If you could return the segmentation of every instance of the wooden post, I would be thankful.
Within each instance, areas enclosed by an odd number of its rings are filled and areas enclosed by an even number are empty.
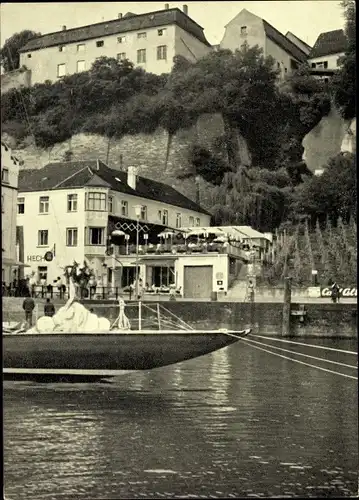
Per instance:
[[[291,278],[285,276],[284,283],[284,300],[283,304],[282,323],[282,336],[290,336],[290,330],[291,308]]]

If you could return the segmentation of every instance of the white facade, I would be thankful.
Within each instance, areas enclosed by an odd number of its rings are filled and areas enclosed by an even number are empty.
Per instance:
[[[2,235],[1,239],[2,251],[2,280],[8,284],[14,279],[13,270],[17,268],[16,235],[16,209],[18,189],[18,185],[19,163],[17,159],[13,157],[11,150],[6,144],[1,143],[1,203],[2,211],[1,215],[2,223]]]
[[[137,223],[135,206],[140,204],[143,208],[140,224],[152,223],[175,228],[187,225],[191,218],[196,225],[209,224],[211,216],[157,201],[113,191],[108,187],[94,187],[88,186],[84,188],[29,192],[20,192],[18,198],[17,225],[23,228],[24,260],[30,267],[26,271],[27,276],[34,272],[38,281],[45,276],[48,285],[63,275],[63,267],[75,261],[82,262],[86,259],[95,271],[98,281],[107,284],[107,270],[103,267],[108,235],[109,214],[128,220],[129,224]],[[44,255],[48,251],[54,252],[54,259],[50,262],[45,261]],[[168,215],[166,221],[162,219],[167,210]]]
[[[341,57],[345,56],[344,52],[341,53],[333,54],[316,57],[309,59],[308,58],[308,63],[311,68],[314,69],[321,69],[336,70],[340,67],[338,63]]]

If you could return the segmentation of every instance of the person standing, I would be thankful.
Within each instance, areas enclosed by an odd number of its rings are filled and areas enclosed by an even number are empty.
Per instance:
[[[25,320],[28,324],[30,328],[32,325],[32,323],[33,311],[35,307],[35,303],[32,297],[26,297],[23,302],[23,306],[22,306],[25,312]]]
[[[331,287],[331,298],[333,303],[339,303],[340,293],[340,288],[336,282],[335,281]]]
[[[51,317],[54,316],[55,312],[55,308],[53,303],[50,300],[50,298],[47,298],[44,307],[44,315],[47,316]]]

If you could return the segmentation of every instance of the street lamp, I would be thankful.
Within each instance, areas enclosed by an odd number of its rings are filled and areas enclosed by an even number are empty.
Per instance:
[[[137,221],[136,228],[136,296],[138,300],[139,294],[139,275],[138,271],[139,255],[139,222],[141,214],[142,209],[142,205],[135,205],[134,208]]]

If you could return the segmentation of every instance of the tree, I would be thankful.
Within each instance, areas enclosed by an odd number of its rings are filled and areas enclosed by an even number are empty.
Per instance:
[[[19,33],[16,33],[6,40],[3,46],[0,51],[0,57],[1,63],[6,73],[14,70],[19,68],[20,60],[19,50],[25,46],[29,41],[41,36],[41,34],[34,31],[28,30],[24,30]]]
[[[345,32],[347,39],[347,48],[345,54],[340,61],[340,69],[337,75],[333,79],[334,100],[341,112],[344,119],[353,119],[356,115],[356,8],[354,0],[345,0],[341,3],[344,10],[344,16],[346,20],[345,28]]]
[[[356,159],[355,155],[348,153],[342,154],[330,159],[326,168],[321,176],[314,176],[310,178],[306,178],[304,182],[295,189],[292,206],[292,213],[299,215],[308,215],[314,225],[316,218],[324,222],[328,217],[334,224],[340,216],[346,222],[352,217],[356,219],[356,205],[357,201],[356,178]]]

